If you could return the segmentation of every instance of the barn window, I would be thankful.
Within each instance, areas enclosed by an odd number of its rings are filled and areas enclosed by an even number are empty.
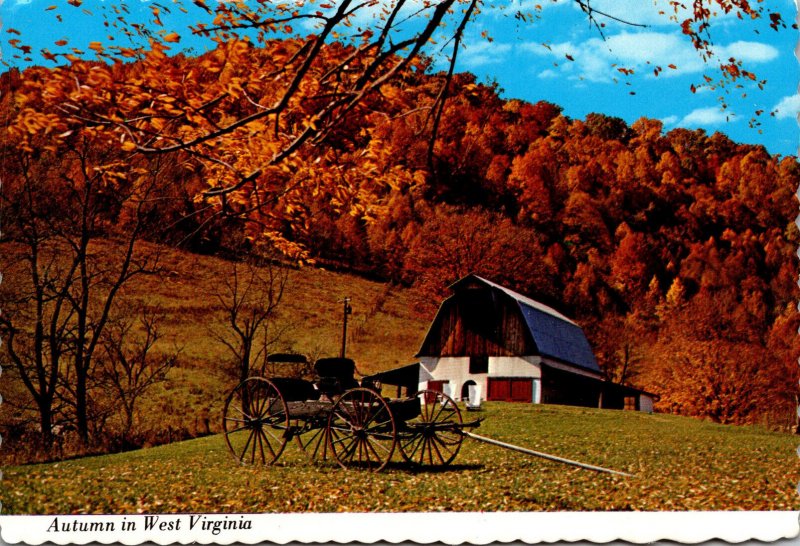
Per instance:
[[[488,356],[470,356],[469,365],[469,374],[479,374],[488,373]]]

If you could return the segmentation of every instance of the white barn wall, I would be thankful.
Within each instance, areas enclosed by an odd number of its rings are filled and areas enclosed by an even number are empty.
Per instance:
[[[449,381],[450,391],[454,400],[460,401],[462,388],[466,382],[471,380],[481,387],[482,399],[488,395],[488,377],[524,377],[533,379],[532,401],[540,404],[542,393],[542,363],[560,369],[597,379],[602,378],[601,374],[556,362],[538,355],[527,356],[508,356],[488,357],[488,373],[480,374],[469,374],[469,356],[449,357],[421,357],[420,361],[419,390],[428,389],[428,381],[443,380]],[[651,395],[643,393],[639,395],[639,411],[650,413],[654,411],[654,401]]]
[[[500,377],[524,377],[541,378],[541,356],[507,356],[489,357],[489,376]]]
[[[451,387],[452,397],[456,400],[461,400],[461,390],[464,384],[470,380],[481,386],[481,391],[484,399],[488,392],[488,377],[529,377],[535,379],[541,379],[541,357],[537,355],[511,356],[489,357],[488,362],[488,373],[476,374],[469,374],[469,357],[421,357],[419,388],[424,389],[428,388],[428,382],[438,380],[448,380]],[[533,392],[533,400],[540,401],[540,392]],[[540,382],[534,381],[534,390],[540,389]]]
[[[472,379],[477,383],[485,384],[485,381],[478,381],[475,377],[485,377],[486,373],[473,376],[468,373],[469,367],[469,357],[444,357],[440,358],[432,357],[423,357],[419,360],[421,364],[420,368],[419,389],[428,389],[428,382],[432,380],[448,380],[453,387],[453,393],[456,400],[460,399],[460,391],[461,387],[467,380]]]

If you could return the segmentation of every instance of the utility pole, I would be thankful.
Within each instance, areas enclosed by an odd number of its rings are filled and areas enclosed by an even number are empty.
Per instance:
[[[350,305],[351,297],[345,297],[343,301],[344,302],[343,315],[343,326],[342,335],[341,354],[341,358],[345,358],[346,352],[346,345],[347,327],[348,315],[352,314],[352,308]]]

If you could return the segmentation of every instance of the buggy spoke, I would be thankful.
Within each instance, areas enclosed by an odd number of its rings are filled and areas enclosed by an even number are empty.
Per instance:
[[[343,436],[345,437],[340,437],[339,439],[332,441],[332,444],[339,444],[351,438],[355,438],[355,436]]]
[[[370,424],[378,418],[378,416],[384,414],[384,408],[380,408],[376,411],[370,413],[372,414],[367,416],[369,417],[363,422],[363,426],[365,429],[369,427]],[[391,418],[387,416],[383,421],[379,422],[378,425],[384,424]]]
[[[264,450],[264,445],[263,447],[264,442],[261,434],[259,434],[258,439],[259,448],[261,460],[261,464],[263,464],[266,462],[266,458]]]
[[[443,403],[436,401],[434,405],[436,406],[436,411],[434,417],[429,421],[434,422],[443,422],[448,420],[451,415],[452,417],[452,411],[449,416],[441,417],[448,404],[446,401]]]
[[[365,440],[364,442],[368,458],[370,453],[374,454],[376,461],[380,461],[381,457],[374,448],[373,443],[368,440]]]
[[[249,410],[253,415],[261,417],[262,413],[260,405],[260,392],[254,384],[249,390],[248,395],[249,406]]]
[[[407,457],[409,460],[413,460],[420,448],[424,443],[424,438],[422,435],[413,437],[411,441],[403,446],[401,446],[402,451],[408,454]],[[410,453],[407,449],[411,446],[415,446],[413,450]]]
[[[296,436],[296,440],[310,461],[313,462],[319,457],[324,460],[327,456],[328,434],[326,427],[317,426],[309,431],[307,430]]]
[[[265,433],[262,428],[261,433],[262,437],[263,436],[264,443],[266,443],[268,449],[273,457],[277,457],[277,456],[268,438],[267,439]]]
[[[355,422],[357,416],[353,414],[354,409],[347,404],[342,404],[337,408],[339,409],[338,414],[339,418],[345,422],[349,423],[350,422]]]
[[[386,466],[391,458],[397,441],[394,419],[387,403],[375,391],[364,388],[356,388],[345,392],[335,404],[328,422],[331,452],[341,467],[356,466],[365,466],[373,470],[379,470]]]
[[[443,456],[441,451],[440,450],[438,444],[437,446],[438,441],[436,437],[432,437],[431,440],[431,445],[435,451],[439,460],[442,465],[447,459],[447,457]]]
[[[251,446],[251,451],[250,462],[251,464],[255,464],[256,447],[257,444],[260,440],[260,432],[258,429],[254,429],[255,433],[255,439],[252,443]]]
[[[356,437],[352,437],[352,441],[349,445],[345,447],[344,458],[348,460],[352,458],[358,445],[358,441]]]
[[[251,429],[250,433],[241,454],[239,458],[242,463],[244,462],[244,458],[247,453],[249,447],[252,439],[253,439],[255,433],[255,429]]]
[[[269,434],[269,435],[276,443],[280,443],[282,441],[280,436],[276,436],[276,435],[272,433],[271,429],[267,428],[267,429],[262,428],[261,430],[263,435],[265,439],[267,439],[266,435]]]
[[[463,441],[463,436],[457,432],[462,422],[459,408],[452,399],[443,393],[426,390],[417,393],[420,409],[418,417],[410,422],[412,433],[422,438],[418,441],[401,442],[401,453],[406,460],[413,464],[447,465],[455,458]]]
[[[243,410],[238,407],[234,407],[233,409],[234,409],[238,412],[244,417],[249,420],[252,419],[252,416],[247,414]]]
[[[228,434],[232,434],[239,431],[246,430],[251,427],[245,426],[240,426],[228,431]]]
[[[272,382],[263,378],[251,377],[236,386],[228,396],[223,412],[223,429],[229,450],[242,463],[255,464],[258,458],[261,464],[272,464],[278,459],[285,447],[289,434],[276,435],[275,430],[289,430],[290,426],[285,401]],[[250,431],[246,439],[242,434],[245,429]]]

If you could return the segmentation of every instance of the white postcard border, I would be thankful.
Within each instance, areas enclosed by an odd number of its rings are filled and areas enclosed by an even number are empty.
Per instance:
[[[76,515],[0,516],[0,537],[5,544],[74,544],[103,543],[138,544],[149,542],[160,544],[252,544],[266,542],[285,544],[293,542],[310,543],[328,542],[349,543],[401,542],[457,544],[464,543],[479,544],[517,542],[534,543],[564,541],[589,541],[602,543],[620,540],[638,544],[666,540],[688,543],[697,543],[716,539],[734,543],[752,540],[769,542],[797,537],[800,532],[797,511],[760,512],[727,511],[723,512],[623,512],[441,513],[205,514]]]

